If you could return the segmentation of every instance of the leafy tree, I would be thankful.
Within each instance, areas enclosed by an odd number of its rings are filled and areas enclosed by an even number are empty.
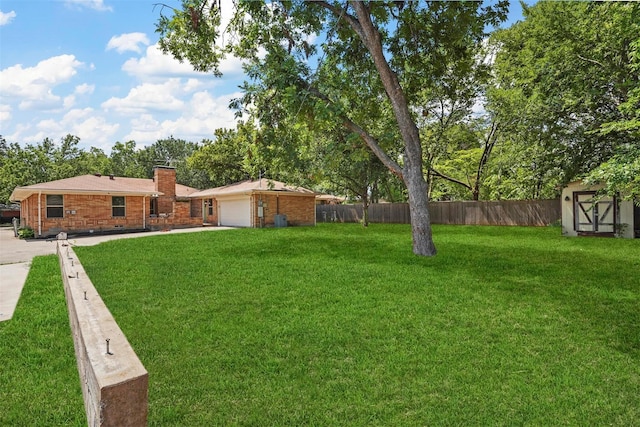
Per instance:
[[[246,70],[253,82],[245,84],[244,106],[251,105],[260,123],[282,131],[281,125],[318,118],[342,126],[358,136],[389,170],[402,179],[407,189],[411,215],[414,254],[435,255],[428,209],[427,184],[424,177],[428,168],[423,159],[423,143],[416,123],[417,103],[424,103],[424,95],[419,97],[418,87],[429,97],[429,87],[436,86],[450,65],[470,56],[473,51],[467,47],[481,42],[485,35],[485,28],[504,19],[507,5],[503,0],[488,8],[477,2],[447,2],[281,1],[270,2],[240,1],[229,26],[234,34],[225,38],[226,46],[220,43],[222,37],[219,3],[197,0],[183,0],[182,8],[169,17],[162,15],[157,26],[163,51],[192,64],[196,70],[219,73],[218,66],[223,55],[229,53],[246,60]],[[371,107],[382,104],[395,120],[393,131],[368,128],[358,107],[366,103]],[[394,156],[397,151],[402,151],[402,158]]]
[[[189,142],[181,139],[177,139],[172,136],[168,138],[156,141],[155,143],[140,150],[136,155],[141,166],[145,171],[146,177],[150,178],[153,177],[153,170],[154,166],[168,166],[176,168],[176,181],[181,184],[196,188],[206,188],[210,186],[211,182],[205,172],[189,167],[187,162],[188,158],[198,151],[199,147],[197,143]]]
[[[632,59],[637,53],[637,42],[640,31],[640,4],[629,2],[539,2],[530,7],[524,5],[524,20],[507,29],[496,32],[491,39],[498,49],[495,65],[498,87],[490,93],[490,107],[509,127],[513,160],[521,157],[520,170],[533,179],[527,181],[534,186],[529,193],[535,196],[557,195],[564,184],[583,175],[611,158],[619,147],[636,144],[638,135],[633,132],[637,115],[637,89],[640,78],[639,70]],[[529,152],[529,156],[519,156],[517,152]]]
[[[26,152],[22,149],[18,143],[9,143],[2,137],[0,140],[0,203],[4,204],[9,203],[9,199],[12,192],[15,187],[33,184],[37,183],[36,178],[29,166],[29,157]]]
[[[150,178],[144,164],[140,161],[140,157],[137,150],[135,141],[128,141],[123,143],[118,141],[113,146],[109,157],[111,169],[110,174],[118,176],[134,178]]]
[[[604,184],[602,192],[609,195],[620,195],[623,199],[635,201],[640,206],[640,144],[621,146],[612,157],[587,175],[584,181],[588,184]]]
[[[246,167],[246,161],[249,160],[250,141],[245,138],[241,129],[216,129],[214,133],[215,137],[215,141],[207,140],[203,141],[203,145],[187,159],[187,164],[189,168],[206,173],[208,179],[214,187],[221,186],[252,178],[249,168]]]
[[[620,132],[629,134],[633,142],[619,147],[611,158],[586,175],[585,182],[592,184],[604,184],[603,192],[610,195],[619,195],[628,200],[633,200],[640,206],[640,83],[630,89],[627,101],[620,104],[619,109],[624,117],[618,121],[602,124],[601,133],[607,135]],[[631,45],[631,68],[636,74],[640,74],[640,35]]]
[[[343,130],[339,130],[331,134],[327,135],[323,138],[316,136],[315,147],[315,161],[313,165],[313,174],[317,183],[325,189],[340,195],[353,196],[363,204],[363,212],[362,225],[366,227],[369,223],[368,216],[368,208],[371,203],[375,203],[382,197],[389,199],[395,196],[393,189],[395,178],[375,155],[363,145],[360,138]]]
[[[432,197],[440,199],[466,199],[479,200],[482,186],[491,154],[498,140],[499,130],[499,125],[495,119],[490,124],[481,119],[476,119],[458,124],[447,131],[447,138],[451,141],[448,145],[455,147],[452,153],[446,153],[446,157],[432,166],[431,173],[435,178],[440,178],[445,182],[439,182],[439,190],[432,191]]]
[[[67,135],[57,144],[47,137],[39,145],[28,144],[23,148],[17,143],[8,144],[5,139],[0,137],[0,203],[8,203],[11,192],[17,187],[29,185],[91,173],[106,173],[110,168],[108,159],[102,150],[93,147],[88,153],[78,147],[80,139],[72,135]]]

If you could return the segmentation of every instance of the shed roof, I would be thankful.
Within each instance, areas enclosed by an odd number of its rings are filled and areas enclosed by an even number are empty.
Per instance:
[[[163,195],[163,193],[155,190],[155,182],[151,179],[134,178],[107,176],[97,175],[85,175],[15,188],[10,197],[10,201],[21,201],[36,193],[47,194],[70,194],[144,196]],[[187,197],[198,190],[181,184],[176,184],[176,197]]]
[[[315,196],[316,193],[312,190],[297,186],[292,186],[279,181],[272,180],[265,178],[257,180],[248,180],[210,189],[194,192],[189,196],[199,198],[212,197],[216,197],[234,195],[274,192],[284,192],[292,194]]]

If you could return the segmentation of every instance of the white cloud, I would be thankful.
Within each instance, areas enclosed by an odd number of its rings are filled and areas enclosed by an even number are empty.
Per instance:
[[[189,141],[196,142],[206,138],[212,139],[214,130],[220,128],[234,128],[237,121],[234,116],[234,112],[228,109],[228,105],[231,99],[240,96],[239,92],[218,97],[214,97],[207,91],[196,93],[185,106],[181,116],[174,120],[158,121],[149,114],[144,114],[131,121],[131,131],[123,140],[134,140],[141,145],[150,145],[158,140],[172,136]]]
[[[61,55],[41,61],[34,67],[23,68],[21,64],[14,65],[0,71],[0,93],[5,97],[20,98],[20,109],[50,109],[60,107],[61,98],[52,92],[53,88],[68,81],[76,74],[78,68],[84,64],[76,60],[74,55]]]
[[[92,94],[93,93],[95,89],[95,85],[83,84],[76,86],[74,93],[78,95]]]
[[[141,79],[152,77],[183,76],[183,77],[204,78],[214,79],[213,73],[196,72],[188,62],[181,63],[168,54],[165,55],[160,49],[158,43],[146,48],[146,55],[140,58],[131,58],[124,63],[122,70]],[[240,77],[243,73],[242,66],[242,62],[238,59],[234,57],[227,57],[220,65],[220,70],[225,77]]]
[[[12,110],[10,105],[4,104],[0,104],[0,123],[5,123],[11,120],[12,116]]]
[[[183,88],[185,92],[192,92],[197,90],[203,86],[202,82],[200,80],[193,78],[190,79],[189,78]]]
[[[81,139],[81,145],[86,146],[107,147],[111,147],[113,143],[113,137],[119,129],[120,125],[116,123],[108,123],[107,120],[92,108],[87,108],[83,109],[75,109],[68,112],[60,119],[49,119],[40,121],[36,126],[39,131],[36,136],[36,141],[40,141],[47,137],[56,140],[70,134],[77,136]]]
[[[147,36],[143,33],[135,32],[137,33],[130,33],[112,37],[109,41],[106,48],[107,51],[115,49],[119,53],[123,53],[127,51],[131,51],[141,53],[142,49],[141,49],[140,45],[148,46],[150,42]]]
[[[164,55],[157,44],[147,47],[146,51],[146,55],[140,58],[132,58],[126,61],[122,66],[122,70],[129,74],[142,79],[149,77],[186,76],[203,76],[206,74],[196,72],[188,63],[181,63],[169,55]]]
[[[139,114],[151,111],[180,111],[184,105],[183,101],[176,97],[176,94],[181,93],[181,84],[179,79],[170,79],[161,84],[146,83],[133,88],[129,92],[125,98],[117,98],[113,97],[101,104],[103,109],[121,114]]]
[[[474,103],[471,108],[471,113],[474,117],[478,117],[483,116],[487,114],[486,107],[486,99],[482,97],[480,97],[475,99]]]
[[[15,11],[13,11],[6,13],[0,11],[0,26],[8,25],[17,15],[16,15]]]
[[[65,0],[65,4],[70,7],[74,7],[85,8],[91,9],[99,11],[110,11],[114,10],[109,6],[106,6],[103,0]]]
[[[71,108],[75,105],[76,99],[77,98],[73,95],[69,95],[65,97],[64,96],[63,103],[64,109],[67,110]]]
[[[18,141],[22,144],[38,144],[46,138],[57,141],[69,134],[80,137],[80,148],[87,150],[91,147],[100,148],[108,154],[115,140],[115,136],[121,126],[116,123],[110,123],[91,107],[84,109],[75,109],[70,111],[62,117],[51,118],[43,120],[17,124],[12,134],[4,135],[8,141]]]

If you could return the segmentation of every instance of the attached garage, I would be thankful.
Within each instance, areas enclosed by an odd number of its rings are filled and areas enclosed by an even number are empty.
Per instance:
[[[218,215],[219,220],[218,225],[222,226],[245,227],[251,227],[251,209],[250,196],[246,196],[238,199],[217,199]]]
[[[316,193],[311,190],[264,178],[259,180],[249,180],[211,189],[203,190],[192,194],[191,199],[199,199],[203,205],[203,211],[209,213],[206,218],[206,222],[217,224],[221,226],[246,227],[260,228],[265,227],[279,227],[305,225],[316,225],[315,206]]]

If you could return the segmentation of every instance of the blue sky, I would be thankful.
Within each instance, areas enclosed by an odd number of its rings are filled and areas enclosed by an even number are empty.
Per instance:
[[[115,142],[134,140],[139,148],[150,145],[169,136],[194,142],[212,138],[214,129],[235,127],[234,113],[227,107],[231,99],[240,96],[238,86],[243,80],[241,64],[231,57],[221,67],[224,77],[194,72],[189,64],[181,64],[158,50],[155,24],[161,12],[157,2],[178,7],[179,0],[0,0],[0,134],[9,142],[37,144],[47,137],[57,142],[67,134],[79,136],[81,148],[97,147],[108,153]],[[519,2],[513,1],[510,22],[520,18]]]

